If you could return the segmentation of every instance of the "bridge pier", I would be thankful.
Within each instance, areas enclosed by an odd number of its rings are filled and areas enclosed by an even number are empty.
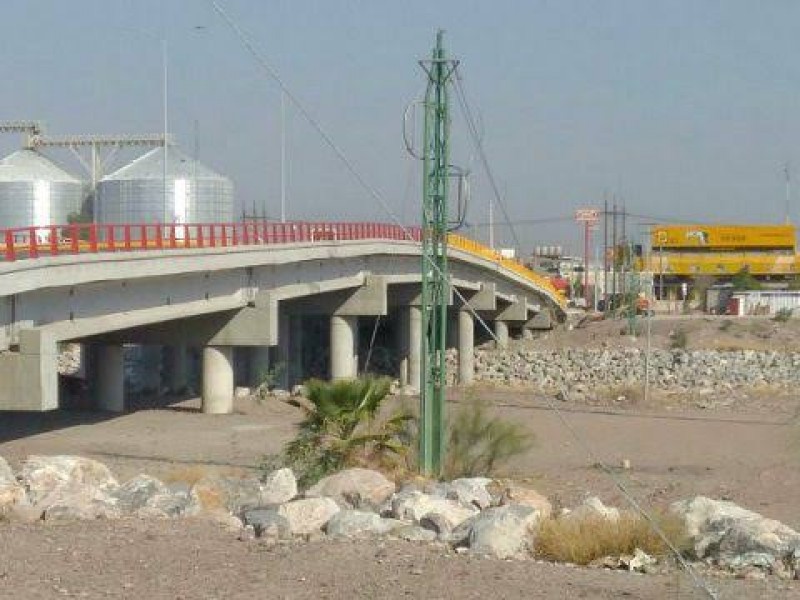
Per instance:
[[[94,355],[96,380],[95,393],[96,406],[99,410],[119,413],[124,411],[125,407],[124,362],[124,349],[122,345],[100,345],[95,347]]]
[[[422,332],[422,312],[419,306],[412,305],[408,307],[408,385],[416,390],[420,390],[421,380],[421,354]]]
[[[496,340],[497,346],[500,348],[504,348],[508,346],[509,338],[509,327],[507,321],[498,320],[494,320],[494,333]]]
[[[269,375],[271,366],[270,355],[270,347],[268,346],[250,348],[248,369],[249,379],[249,383],[252,388],[256,388],[264,382],[264,378]]]
[[[474,317],[471,311],[467,309],[462,309],[458,311],[458,380],[461,385],[468,385],[474,382]]]
[[[332,380],[353,378],[357,376],[357,350],[358,316],[351,316],[331,315],[330,320],[330,375]]]
[[[202,412],[208,414],[230,414],[233,410],[234,375],[233,364],[233,347],[227,346],[207,346],[203,348],[202,373]]]
[[[288,389],[297,384],[301,383],[304,377],[303,368],[304,317],[301,315],[295,315],[290,318],[289,325],[290,336],[289,345],[288,363],[286,367],[288,375]]]

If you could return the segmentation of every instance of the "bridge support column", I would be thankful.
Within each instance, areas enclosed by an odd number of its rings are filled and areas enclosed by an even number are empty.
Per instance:
[[[409,306],[408,319],[408,385],[420,391],[421,379],[421,355],[422,333],[422,312],[420,306]]]
[[[102,345],[96,348],[95,356],[96,364],[95,370],[96,378],[95,387],[96,405],[99,410],[119,413],[125,410],[124,395],[124,350],[122,345]]]
[[[249,379],[249,383],[252,388],[256,388],[264,382],[265,377],[269,375],[271,366],[270,361],[270,346],[264,346],[262,347],[254,347],[249,349],[249,363],[248,367]]]
[[[279,369],[279,374],[276,382],[277,386],[287,391],[290,385],[290,354],[290,339],[291,335],[290,328],[290,315],[284,311],[279,311],[278,324],[278,344],[276,348],[276,353],[275,368]]]
[[[503,348],[507,347],[509,340],[509,330],[508,323],[504,321],[498,320],[494,320],[494,334],[496,338],[496,342],[498,347]]]
[[[185,392],[188,386],[188,355],[186,345],[175,345],[173,346],[165,346],[163,354],[163,371],[164,379],[163,383],[170,393],[179,394]]]
[[[409,349],[410,327],[409,323],[410,319],[409,314],[405,309],[401,309],[398,313],[395,322],[395,346],[397,354],[399,358],[397,376],[401,387],[409,386]]]
[[[472,314],[469,310],[463,309],[458,311],[458,380],[461,385],[468,385],[474,382],[474,318]]]
[[[224,346],[206,346],[203,350],[202,403],[202,412],[208,414],[230,414],[233,410],[234,374],[233,367],[233,347]]]
[[[332,380],[354,378],[357,374],[357,352],[358,316],[343,316],[333,315],[330,319],[330,374]]]

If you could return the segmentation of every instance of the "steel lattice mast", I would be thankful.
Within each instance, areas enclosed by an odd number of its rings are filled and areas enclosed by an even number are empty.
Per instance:
[[[445,357],[449,284],[447,256],[449,153],[449,102],[447,85],[454,73],[457,62],[447,59],[443,46],[443,32],[439,30],[431,60],[419,62],[429,77],[424,104],[422,245],[422,331],[420,410],[420,467],[424,473],[435,476],[440,475],[445,451]]]

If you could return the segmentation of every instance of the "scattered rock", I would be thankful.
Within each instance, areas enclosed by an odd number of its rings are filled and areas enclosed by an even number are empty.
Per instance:
[[[113,492],[113,496],[117,499],[117,505],[122,512],[128,513],[132,513],[143,507],[147,506],[149,501],[155,496],[169,493],[169,488],[159,480],[144,474],[140,474],[126,482]]]
[[[260,498],[262,505],[277,504],[281,504],[289,501],[293,499],[297,496],[298,492],[297,480],[293,472],[290,468],[283,468],[272,472],[265,478],[262,485]]]
[[[469,547],[471,552],[488,555],[503,559],[522,559],[529,556],[534,538],[534,528],[541,516],[537,510],[526,506],[514,505],[509,505],[501,507],[486,509],[473,522],[469,536]]]
[[[552,506],[549,500],[543,495],[531,488],[526,487],[513,483],[509,483],[505,488],[500,501],[500,505],[510,505],[508,504],[527,506],[535,510],[539,511],[541,517],[546,518],[552,515]]]
[[[437,539],[437,535],[433,530],[425,529],[417,525],[406,525],[395,529],[391,533],[393,536],[406,541],[415,542],[432,542]]]
[[[295,500],[281,505],[278,509],[278,513],[288,521],[290,533],[294,535],[306,535],[321,531],[331,518],[341,510],[335,501],[326,497]]]
[[[392,530],[405,525],[402,521],[382,518],[375,513],[348,509],[339,512],[333,515],[326,525],[325,530],[328,535],[351,538],[386,534]]]
[[[695,555],[699,558],[709,560],[718,565],[736,570],[752,567],[768,569],[776,569],[785,564],[797,573],[800,568],[800,534],[784,524],[743,508],[731,502],[698,496],[692,499],[675,502],[670,509],[683,519],[688,533],[693,543]]]
[[[63,486],[56,489],[37,503],[37,509],[42,509],[44,520],[78,520],[115,519],[121,517],[122,513],[118,507],[116,498],[100,488],[89,485],[74,484],[70,486]]]
[[[244,515],[243,523],[247,526],[251,526],[256,537],[262,538],[267,538],[275,541],[290,538],[291,534],[289,521],[283,516],[279,514],[277,509],[258,509],[247,511]]]
[[[412,490],[398,494],[392,499],[392,512],[395,518],[413,522],[419,524],[422,519],[430,515],[439,515],[440,523],[446,523],[447,530],[452,530],[464,521],[479,512],[477,509],[465,507],[457,501]]]
[[[60,489],[78,486],[84,486],[112,492],[119,484],[110,471],[104,464],[94,460],[78,456],[40,456],[32,455],[23,463],[19,476],[20,482],[26,490],[29,502],[35,505],[40,503],[47,496]]]
[[[383,504],[395,491],[395,484],[378,471],[360,468],[351,468],[333,474],[322,479],[305,493],[306,497],[330,497],[343,508],[366,508],[372,510],[378,510]]]
[[[12,470],[6,461],[0,456],[0,514],[4,514],[10,511],[10,509],[21,502],[25,499],[25,491],[19,484],[16,479]]]
[[[482,510],[492,506],[494,500],[491,493],[487,488],[492,484],[493,480],[485,477],[476,477],[472,478],[464,478],[453,480],[449,485],[448,498],[454,499],[467,506],[471,506]]]
[[[584,519],[592,517],[601,517],[610,520],[615,521],[619,519],[620,513],[617,508],[605,506],[599,498],[593,496],[586,499],[583,504],[564,515],[564,518],[573,519]]]
[[[262,495],[262,484],[254,478],[215,477],[205,477],[196,482],[192,488],[192,492],[198,500],[203,510],[215,510],[223,508],[234,514],[238,514],[247,509],[261,506],[265,504]]]

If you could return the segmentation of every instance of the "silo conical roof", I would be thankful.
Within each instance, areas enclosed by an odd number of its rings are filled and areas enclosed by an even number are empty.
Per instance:
[[[27,182],[41,180],[46,181],[81,184],[80,180],[72,175],[47,157],[34,150],[26,149],[21,149],[0,160],[0,182]]]
[[[164,176],[164,168],[163,161],[164,147],[157,147],[103,178],[102,181],[136,180],[145,180],[149,179],[162,180]],[[169,146],[167,154],[167,179],[210,179],[229,180],[227,178],[208,167],[190,157],[174,146]]]

